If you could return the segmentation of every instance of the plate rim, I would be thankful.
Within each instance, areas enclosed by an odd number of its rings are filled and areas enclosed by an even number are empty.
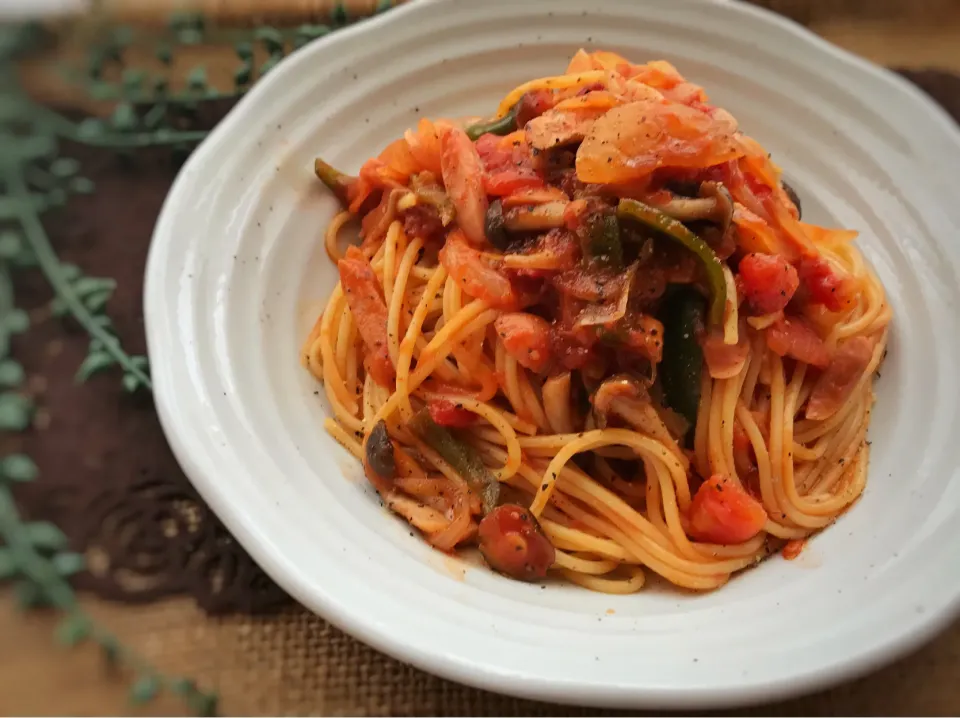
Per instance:
[[[679,708],[739,706],[793,696],[853,678],[885,664],[930,639],[960,612],[960,592],[951,597],[950,604],[914,623],[912,632],[893,635],[878,647],[843,665],[809,671],[800,677],[767,682],[757,687],[733,685],[708,690],[623,686],[604,695],[558,680],[521,680],[512,682],[494,667],[449,659],[438,650],[422,650],[404,643],[363,616],[340,611],[306,588],[293,563],[258,537],[256,526],[247,523],[216,475],[208,475],[195,459],[185,436],[190,430],[175,414],[172,400],[165,393],[167,381],[155,381],[155,403],[164,433],[185,474],[211,508],[263,570],[298,601],[334,625],[376,649],[433,674],[468,685],[508,695],[560,703],[628,708],[646,707]],[[161,251],[179,200],[196,169],[204,164],[206,155],[229,134],[266,91],[266,85],[284,73],[284,63],[247,93],[190,156],[166,196],[150,244],[144,286],[144,313],[149,353],[154,357],[163,340],[160,317],[167,302],[161,291],[159,276],[164,270]],[[799,38],[813,50],[851,68],[871,75],[914,103],[918,103],[960,155],[960,128],[939,104],[906,79],[834,45],[793,21],[767,10],[735,0],[679,0],[688,5],[721,6]],[[457,0],[417,0],[315,41],[294,53],[303,58],[325,45],[344,43],[378,32],[406,14],[425,12],[424,7],[452,4]]]

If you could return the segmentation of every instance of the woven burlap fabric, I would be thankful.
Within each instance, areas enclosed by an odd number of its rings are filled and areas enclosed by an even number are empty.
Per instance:
[[[453,684],[399,663],[357,642],[312,615],[296,609],[272,619],[237,618],[213,620],[202,615],[189,601],[180,600],[144,607],[90,604],[94,614],[115,628],[124,641],[142,651],[163,669],[189,675],[220,693],[222,715],[587,715],[598,711],[517,700]],[[53,620],[39,615],[19,616],[7,605],[0,602],[0,713],[7,715],[64,714],[85,715],[118,715],[134,710],[126,703],[124,683],[103,670],[98,654],[86,648],[64,649],[55,646],[52,638]],[[958,624],[915,654],[868,677],[813,696],[737,711],[743,715],[956,715],[960,709],[960,628]],[[184,709],[173,700],[161,699],[136,713],[151,715],[178,715]]]
[[[522,701],[460,686],[401,664],[354,640],[297,607],[270,618],[237,617],[213,619],[203,614],[189,598],[134,606],[87,599],[91,612],[130,646],[143,653],[162,670],[192,677],[220,694],[222,714],[290,715],[327,714],[364,715],[583,715],[596,711]],[[18,613],[7,596],[0,597],[0,714],[44,714],[113,715],[129,713],[124,676],[111,677],[92,648],[62,649],[53,642],[54,616]],[[864,679],[806,698],[742,711],[749,715],[956,714],[960,711],[960,625],[955,625],[915,654]],[[945,7],[943,2],[871,3],[868,20],[851,19],[849,2],[771,0],[765,3],[803,20],[843,44],[885,64],[936,64],[960,70],[960,25],[943,21],[950,14],[937,15],[940,27],[932,33],[928,23],[900,24],[903,16]],[[184,708],[174,700],[162,698],[138,712],[151,715],[179,714]],[[66,383],[76,363],[68,356],[63,369]],[[131,301],[137,301],[135,288],[122,283]],[[837,14],[823,13],[828,4],[841,11]],[[947,104],[958,101],[956,96],[940,98]],[[954,18],[960,3],[950,0]],[[137,248],[127,247],[121,252],[138,253]],[[77,402],[90,397],[78,391]]]

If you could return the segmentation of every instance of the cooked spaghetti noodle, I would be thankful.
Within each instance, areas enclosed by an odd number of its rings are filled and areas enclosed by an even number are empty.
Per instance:
[[[734,119],[664,61],[637,66],[612,53],[579,51],[564,75],[527,82],[508,94],[492,120],[464,128],[452,121],[423,121],[349,178],[317,159],[316,172],[346,206],[327,229],[324,246],[342,277],[301,351],[304,365],[322,383],[333,413],[327,431],[357,457],[385,503],[443,551],[478,543],[488,563],[507,576],[538,581],[548,572],[599,592],[630,593],[643,587],[647,569],[687,589],[712,589],[774,551],[795,556],[804,539],[831,523],[861,495],[866,481],[873,377],[884,355],[891,312],[880,283],[852,243],[855,233],[800,222],[800,202],[760,144],[740,132]],[[359,217],[362,243],[342,251],[341,229]]]

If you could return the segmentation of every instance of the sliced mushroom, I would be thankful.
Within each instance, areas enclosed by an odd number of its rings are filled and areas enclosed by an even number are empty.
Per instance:
[[[721,182],[702,182],[699,190],[701,198],[706,198],[714,200],[715,204],[713,211],[712,216],[704,219],[710,219],[718,224],[725,231],[729,228],[733,220],[734,206],[734,201],[728,189]]]
[[[725,232],[732,222],[734,209],[733,199],[725,186],[719,182],[701,182],[698,191],[698,197],[694,198],[681,196],[676,196],[668,202],[657,206],[660,211],[677,220],[684,223],[703,221],[708,221],[717,224]]]
[[[503,213],[504,227],[510,231],[543,231],[564,226],[564,211],[568,204],[564,202],[556,201],[533,206],[525,206],[512,208]]]
[[[670,448],[685,469],[689,464],[689,460],[683,452],[654,403],[645,385],[632,375],[619,374],[603,382],[592,397],[593,410],[591,415],[596,426],[601,429],[606,427],[609,415],[613,413],[621,417],[632,427],[638,431],[660,441]]]
[[[622,398],[633,399],[648,399],[649,397],[646,387],[634,377],[624,374],[618,374],[604,381],[598,388],[591,398],[594,422],[599,429],[606,428],[608,415],[613,409],[614,400]]]
[[[363,464],[366,476],[373,486],[382,494],[391,490],[396,473],[396,464],[393,445],[385,421],[379,420],[366,439],[364,450],[364,459]]]

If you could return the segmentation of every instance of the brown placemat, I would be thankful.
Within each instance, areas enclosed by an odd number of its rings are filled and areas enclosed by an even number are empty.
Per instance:
[[[383,656],[293,605],[276,615],[209,618],[201,611],[272,612],[285,602],[206,511],[185,482],[164,441],[148,397],[123,393],[114,376],[99,376],[78,387],[72,376],[86,353],[86,336],[49,317],[47,284],[24,273],[17,278],[18,304],[31,310],[34,328],[15,343],[15,353],[29,372],[28,386],[40,405],[33,430],[17,439],[39,464],[42,479],[21,492],[25,508],[60,522],[79,546],[99,546],[110,569],[82,579],[100,595],[129,601],[153,601],[144,606],[121,605],[91,598],[86,605],[116,631],[121,639],[168,671],[191,676],[221,694],[221,712],[237,714],[549,715],[595,712],[516,700],[446,682]],[[97,193],[49,217],[48,228],[62,257],[93,274],[119,279],[108,309],[126,346],[133,352],[143,351],[141,280],[151,226],[176,169],[165,153],[148,154],[131,163],[77,148],[85,173],[97,183]],[[54,618],[38,614],[24,616],[3,605],[0,614],[0,713],[118,714],[130,711],[123,682],[106,676],[95,652],[84,647],[65,652],[50,639]],[[960,711],[960,688],[954,678],[960,665],[960,628],[958,624],[914,655],[870,677],[815,696],[753,709],[749,714],[955,714]],[[960,80],[948,73],[922,73],[913,78],[955,112],[960,101]],[[192,505],[191,518],[157,512],[157,495]],[[156,526],[180,522],[181,541],[157,542]],[[155,715],[179,713],[183,707],[172,701],[153,704],[144,709]],[[191,599],[155,599],[185,594]],[[121,521],[128,531],[115,531]],[[959,61],[955,53],[945,64]]]

